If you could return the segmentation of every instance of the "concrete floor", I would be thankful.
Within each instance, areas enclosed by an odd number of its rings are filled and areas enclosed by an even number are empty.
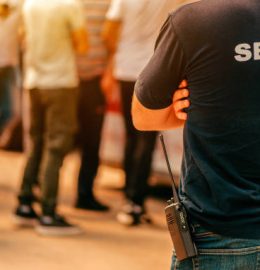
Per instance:
[[[75,183],[79,162],[78,153],[73,153],[66,158],[61,174],[60,201],[60,213],[65,214],[69,220],[81,226],[85,231],[84,235],[73,237],[43,237],[36,234],[33,229],[23,229],[15,227],[12,221],[11,216],[16,204],[15,195],[19,186],[24,164],[24,154],[0,151],[0,270],[71,270],[75,269],[82,270],[165,270],[170,268],[171,246],[170,238],[167,231],[163,212],[164,202],[153,199],[148,199],[147,208],[154,221],[154,225],[143,225],[132,228],[126,228],[116,222],[115,216],[123,201],[123,196],[117,188],[121,187],[123,183],[123,174],[122,170],[104,166],[100,166],[95,188],[98,198],[111,207],[111,212],[103,214],[73,209],[75,194]]]

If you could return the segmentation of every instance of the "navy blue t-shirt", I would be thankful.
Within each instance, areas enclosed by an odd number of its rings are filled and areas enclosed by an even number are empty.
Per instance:
[[[163,26],[157,41],[155,51],[153,56],[136,83],[135,92],[140,102],[146,107],[152,109],[160,109],[168,107],[172,102],[172,96],[182,79],[187,79],[190,96],[191,105],[188,111],[188,117],[184,129],[184,150],[181,180],[180,196],[190,216],[199,222],[206,228],[216,233],[239,238],[255,238],[260,239],[260,14],[260,0],[203,0],[202,1],[186,5],[171,14]]]

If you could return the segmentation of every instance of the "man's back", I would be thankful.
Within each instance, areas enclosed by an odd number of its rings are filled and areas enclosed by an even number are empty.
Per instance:
[[[164,26],[157,44],[155,55],[149,65],[150,69],[146,69],[140,78],[139,87],[153,88],[154,101],[146,96],[143,90],[140,96],[136,91],[139,100],[147,107],[153,109],[160,109],[169,106],[172,101],[171,88],[177,89],[178,85],[182,79],[186,78],[189,84],[191,105],[188,111],[188,119],[185,126],[184,135],[185,150],[182,170],[181,189],[181,197],[190,215],[208,229],[224,235],[246,238],[260,238],[259,226],[260,220],[260,117],[259,109],[260,89],[260,40],[259,36],[260,26],[260,2],[255,0],[235,0],[231,1],[219,0],[206,0],[185,6],[173,13]],[[155,76],[147,84],[146,77],[152,78],[153,71],[158,66],[163,67],[159,78]]]

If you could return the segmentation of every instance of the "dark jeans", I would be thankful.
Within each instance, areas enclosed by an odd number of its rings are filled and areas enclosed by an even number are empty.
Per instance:
[[[105,109],[105,99],[102,92],[100,85],[101,77],[97,77],[93,79],[86,81],[81,81],[80,85],[79,104],[78,114],[79,124],[79,135],[81,151],[81,163],[78,180],[78,196],[88,199],[87,198],[93,195],[93,183],[96,176],[99,164],[99,150],[101,138],[101,134],[104,117]]]
[[[0,68],[0,130],[1,130],[11,116],[11,91],[15,83],[15,72],[14,67],[9,66],[11,67],[4,67]]]
[[[156,140],[157,132],[147,132],[139,131],[135,129],[132,122],[131,111],[131,105],[133,93],[135,82],[120,81],[121,91],[122,109],[126,131],[126,142],[124,156],[124,168],[126,176],[126,183],[125,187],[126,193],[127,198],[140,205],[143,205],[146,196],[148,191],[148,180],[150,173],[153,151],[155,146]]]
[[[31,124],[30,128],[31,148],[26,165],[20,193],[19,196],[20,203],[31,203],[33,193],[32,192],[33,185],[37,182],[39,177],[42,193],[42,208],[43,214],[52,214],[55,210],[56,205],[59,180],[59,171],[66,153],[73,147],[74,137],[77,127],[77,119],[76,115],[77,105],[77,89],[69,89],[33,89],[29,91],[30,97],[30,114]]]
[[[260,270],[260,240],[246,239],[241,239],[226,237],[212,233],[203,228],[198,224],[192,224],[195,230],[194,235],[194,240],[198,249],[199,254],[197,257],[179,262],[176,258],[175,251],[173,255],[172,260],[171,270]]]

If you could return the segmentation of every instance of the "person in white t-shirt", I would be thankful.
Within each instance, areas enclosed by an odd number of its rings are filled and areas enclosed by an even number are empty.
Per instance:
[[[141,132],[136,130],[132,124],[131,115],[131,103],[135,81],[141,71],[145,66],[152,55],[155,41],[161,27],[167,16],[177,5],[177,1],[167,0],[112,0],[110,8],[107,14],[107,21],[104,28],[104,36],[107,46],[114,55],[114,77],[120,82],[122,107],[126,130],[126,142],[124,160],[124,167],[126,178],[125,190],[128,201],[117,217],[120,222],[127,225],[132,225],[139,224],[142,220],[151,221],[145,214],[144,202],[147,195],[148,187],[148,179],[150,172],[153,152],[157,136],[157,132]]]
[[[15,214],[16,220],[23,224],[31,224],[38,217],[32,206],[33,198],[32,187],[38,179],[41,185],[41,199],[42,213],[39,219],[39,224],[35,229],[43,235],[54,234],[76,234],[80,232],[79,228],[70,224],[56,212],[59,172],[64,156],[72,147],[77,126],[77,92],[78,80],[75,56],[75,52],[85,53],[87,49],[87,38],[82,8],[77,0],[26,0],[23,7],[23,16],[25,35],[25,44],[26,48],[24,68],[25,74],[24,87],[29,90],[30,104],[30,117],[31,125],[30,129],[31,143],[31,148],[26,165],[19,196],[19,203]]]

